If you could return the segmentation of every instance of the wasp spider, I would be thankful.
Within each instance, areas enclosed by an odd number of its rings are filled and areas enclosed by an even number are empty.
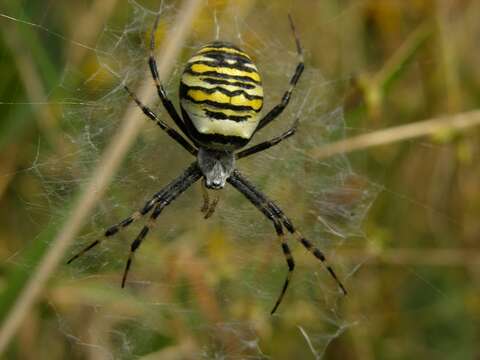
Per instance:
[[[204,192],[204,205],[202,209],[206,218],[213,213],[217,200],[210,203],[205,188],[217,190],[222,189],[227,182],[242,194],[267,218],[272,222],[288,266],[288,272],[280,294],[271,312],[273,314],[280,304],[287,289],[295,264],[292,255],[285,239],[284,228],[295,237],[295,239],[323,263],[344,294],[346,290],[327,261],[323,253],[318,249],[297,230],[291,221],[277,205],[258,190],[236,169],[235,161],[267,149],[279,143],[296,132],[298,118],[290,128],[279,136],[237,152],[249,142],[254,134],[268,125],[282,113],[288,104],[292,93],[304,69],[302,49],[292,20],[289,15],[290,24],[295,40],[299,60],[287,90],[284,94],[280,103],[275,106],[264,116],[260,117],[263,104],[263,90],[260,75],[250,56],[237,47],[229,43],[216,41],[201,47],[187,63],[180,82],[180,99],[181,117],[177,112],[160,81],[154,54],[155,34],[158,23],[158,16],[151,35],[149,65],[159,96],[166,110],[178,128],[178,131],[169,126],[137,98],[135,94],[126,86],[125,89],[145,115],[149,118],[196,159],[184,173],[158,192],[140,209],[122,221],[105,230],[104,239],[114,235],[137,220],[150,213],[149,220],[132,243],[122,280],[123,288],[134,254],[165,207],[193,184],[201,179]],[[100,243],[99,238],[70,259],[68,264]]]

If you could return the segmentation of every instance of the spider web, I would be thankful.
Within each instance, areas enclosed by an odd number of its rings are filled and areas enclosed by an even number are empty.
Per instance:
[[[248,201],[230,187],[221,191],[219,207],[211,219],[202,219],[200,187],[196,184],[167,208],[136,254],[126,288],[122,290],[119,285],[130,244],[142,225],[140,221],[87,254],[55,276],[48,303],[57,316],[58,327],[73,350],[109,358],[162,357],[170,351],[186,358],[224,359],[251,359],[282,358],[282,352],[321,358],[331,342],[360,321],[342,315],[343,297],[323,267],[290,236],[289,241],[297,266],[289,289],[275,317],[269,313],[280,291],[287,268],[272,226]],[[354,288],[354,274],[360,264],[345,263],[336,251],[352,242],[365,240],[361,224],[377,192],[368,181],[354,171],[345,155],[319,161],[310,156],[311,150],[344,136],[345,127],[340,96],[344,80],[327,79],[319,69],[309,65],[309,50],[305,47],[307,67],[289,106],[281,117],[252,140],[253,144],[272,137],[287,129],[296,117],[301,117],[298,134],[271,150],[238,162],[237,166],[262,191],[279,205],[308,239],[325,252],[329,261],[349,290]],[[54,221],[78,187],[87,181],[105,146],[110,140],[129,101],[121,86],[126,83],[134,90],[146,67],[148,37],[156,12],[131,0],[128,16],[122,23],[106,25],[97,43],[94,69],[87,78],[85,72],[68,66],[57,91],[63,94],[62,124],[66,151],[60,156],[52,156],[39,141],[37,156],[29,171],[39,178],[42,187],[37,200],[26,205],[33,219],[47,217]],[[250,10],[246,19],[237,14],[246,9],[210,3],[209,10],[194,27],[192,40],[185,45],[182,59],[171,76],[163,81],[171,99],[178,104],[177,87],[184,62],[199,45],[217,38],[237,44],[254,58],[264,79],[265,109],[269,109],[281,99],[297,62],[294,44],[288,25],[287,14],[271,29],[272,23],[263,21],[276,5],[262,5]],[[72,253],[99,237],[105,228],[121,220],[143,205],[150,196],[182,172],[192,159],[155,126],[149,124],[142,133],[77,241]],[[177,7],[164,3],[161,9],[159,39],[173,26]],[[158,102],[149,105],[165,119],[167,115]],[[303,27],[298,23],[300,38]]]

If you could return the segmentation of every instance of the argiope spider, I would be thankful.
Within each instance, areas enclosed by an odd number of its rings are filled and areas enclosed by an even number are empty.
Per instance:
[[[288,272],[281,292],[271,312],[273,314],[281,303],[290,281],[295,265],[292,255],[285,239],[284,228],[290,233],[309,251],[326,266],[327,270],[346,295],[346,290],[327,261],[323,253],[301,234],[280,208],[252,185],[235,167],[235,161],[267,149],[295,134],[298,122],[297,118],[290,128],[279,136],[241,151],[234,152],[247,144],[254,134],[269,124],[281,114],[288,104],[292,93],[304,69],[303,51],[292,19],[289,15],[290,26],[295,40],[299,60],[287,91],[283,95],[281,102],[274,107],[263,117],[259,117],[263,104],[263,90],[259,73],[255,65],[247,54],[234,45],[224,42],[213,42],[202,47],[189,60],[182,75],[180,86],[181,117],[177,112],[160,81],[154,54],[155,34],[159,20],[157,16],[151,36],[150,47],[149,66],[159,97],[168,113],[178,127],[180,132],[167,125],[153,111],[143,104],[129,88],[125,86],[126,90],[146,116],[154,122],[182,147],[197,158],[184,173],[158,192],[140,209],[122,221],[108,228],[104,234],[104,238],[95,241],[71,258],[70,263],[100,243],[103,239],[114,235],[137,220],[150,213],[150,218],[132,243],[121,285],[124,287],[134,254],[165,207],[193,184],[202,178],[204,187],[216,190],[222,189],[227,182],[241,193],[267,218],[273,223],[279,241],[288,266]],[[204,205],[202,209],[206,217],[210,216],[217,202],[210,203],[204,191]]]

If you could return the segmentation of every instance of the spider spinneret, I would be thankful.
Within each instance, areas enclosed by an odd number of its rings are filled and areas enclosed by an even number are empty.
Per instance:
[[[154,195],[141,208],[125,219],[107,229],[102,239],[98,239],[69,259],[70,263],[99,244],[106,238],[114,235],[144,216],[150,214],[148,220],[131,245],[122,280],[122,287],[124,287],[134,254],[163,210],[167,206],[194,183],[203,178],[205,204],[202,208],[206,219],[212,214],[219,199],[209,204],[208,195],[204,187],[216,190],[222,189],[227,182],[247,198],[273,225],[288,267],[288,272],[280,294],[271,312],[273,314],[280,304],[288,287],[295,265],[293,257],[285,238],[284,228],[304,247],[323,263],[344,294],[346,290],[327,261],[323,253],[317,248],[296,229],[292,222],[277,205],[251,184],[235,167],[235,160],[243,158],[267,149],[295,134],[298,122],[297,118],[291,127],[279,136],[237,152],[235,151],[245,146],[256,133],[277,118],[288,105],[292,93],[304,69],[302,49],[291,17],[289,16],[290,25],[295,39],[299,61],[290,80],[290,86],[285,92],[280,103],[275,106],[263,117],[259,116],[263,106],[263,89],[259,72],[249,56],[237,47],[225,42],[213,42],[202,47],[188,61],[181,78],[180,89],[181,117],[177,112],[160,81],[154,54],[155,34],[158,24],[158,16],[151,35],[149,65],[160,100],[180,132],[169,126],[148,107],[144,105],[130,89],[125,86],[126,90],[144,114],[196,159],[183,173]]]

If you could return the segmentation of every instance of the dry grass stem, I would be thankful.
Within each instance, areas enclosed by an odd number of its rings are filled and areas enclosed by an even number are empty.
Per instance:
[[[466,112],[453,115],[444,116],[427,120],[385,129],[362,135],[357,136],[332,143],[315,150],[311,151],[310,155],[316,159],[323,159],[336,155],[365,149],[376,146],[385,145],[393,143],[441,133],[451,131],[462,131],[480,125],[480,110],[473,110],[475,111]]]
[[[93,42],[100,31],[102,26],[116,7],[118,0],[96,0],[85,13],[75,16],[76,20],[72,29],[75,34],[76,40],[81,43],[88,44]],[[80,63],[88,50],[86,47],[79,47],[74,44],[70,44],[67,54],[70,63],[74,66]],[[81,28],[81,32],[77,30]]]
[[[377,251],[347,249],[336,252],[338,256],[344,258],[353,263],[362,262],[367,258],[367,263],[372,265],[383,264],[394,266],[441,266],[464,267],[478,267],[480,264],[480,252],[476,250],[468,249],[448,248],[444,249],[430,248],[425,249],[407,248],[390,248]]]
[[[64,254],[81,228],[84,221],[88,216],[97,202],[102,196],[112,177],[120,165],[122,160],[138,134],[145,121],[143,114],[136,106],[132,105],[126,112],[122,120],[118,131],[105,151],[92,175],[91,179],[81,194],[76,206],[55,239],[52,242],[48,252],[29,280],[25,288],[20,295],[14,307],[0,328],[0,354],[4,353],[7,346],[31,307],[44,288],[49,278],[63,258]],[[179,10],[179,16],[176,27],[167,38],[168,42],[158,51],[159,69],[160,76],[165,77],[172,68],[175,61],[189,32],[194,17],[198,12],[203,1],[199,0],[189,0],[184,2]],[[146,70],[142,84],[137,91],[138,96],[147,103],[153,99],[156,94],[150,75]]]

